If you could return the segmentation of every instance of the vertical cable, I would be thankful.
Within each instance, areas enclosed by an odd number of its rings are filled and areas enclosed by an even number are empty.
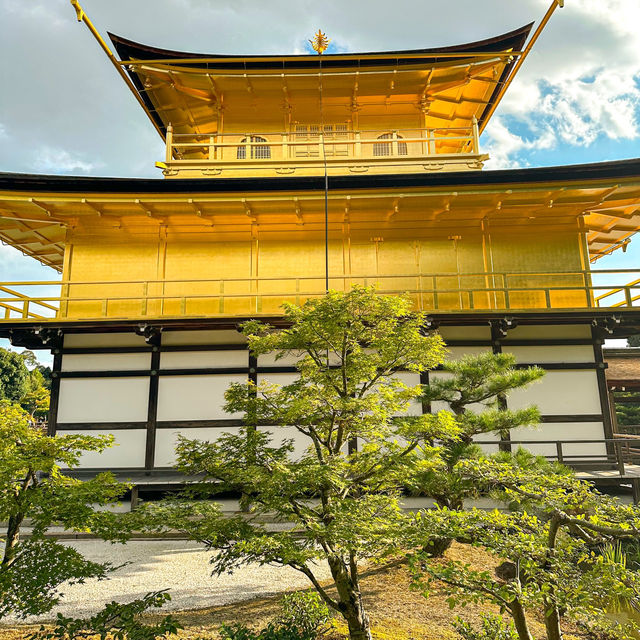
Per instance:
[[[320,120],[321,132],[320,130],[324,172],[324,211],[325,233],[325,292],[329,293],[329,256],[328,203],[328,169],[326,153],[325,138],[325,127],[323,105],[322,63],[322,58],[320,54],[319,63],[320,101]]]

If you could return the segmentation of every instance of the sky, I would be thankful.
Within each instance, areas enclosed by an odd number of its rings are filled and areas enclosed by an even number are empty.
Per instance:
[[[84,25],[78,24],[68,0],[0,0],[0,171],[75,175],[161,177],[153,163],[164,156],[163,142]],[[566,0],[564,9],[557,9],[481,138],[481,148],[492,156],[485,169],[563,165],[640,157],[640,0]],[[307,52],[307,41],[319,27],[333,40],[330,52],[379,51],[444,46],[488,38],[541,19],[551,0],[318,0],[80,0],[83,7],[104,37],[108,31],[149,45],[208,54],[290,54]],[[58,274],[7,246],[0,246],[0,280],[58,280]],[[624,253],[619,251],[597,263],[598,268],[640,268],[640,237]]]

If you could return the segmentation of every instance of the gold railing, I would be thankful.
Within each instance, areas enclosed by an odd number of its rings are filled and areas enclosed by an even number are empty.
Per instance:
[[[340,130],[329,124],[324,129],[284,132],[241,132],[218,134],[175,134],[171,126],[166,129],[166,164],[193,161],[200,162],[246,164],[277,162],[303,162],[316,159],[334,163],[348,159],[364,159],[383,162],[391,157],[395,161],[404,159],[411,160],[449,154],[479,155],[479,140],[478,125],[475,121],[471,127],[457,128],[420,128],[373,130]]]
[[[314,277],[289,277],[89,282],[80,281],[62,282],[48,281],[3,283],[0,287],[0,309],[5,312],[0,321],[65,319],[240,316],[254,314],[278,315],[284,301],[300,304],[308,299],[323,296],[325,289],[324,276]],[[376,286],[378,291],[385,294],[410,294],[417,310],[453,312],[579,309],[603,309],[640,308],[640,278],[625,284],[609,283],[605,280],[639,274],[639,269],[589,271],[510,273],[505,272],[381,275],[376,276],[348,275],[330,276],[329,283],[330,289],[346,291],[355,285]],[[38,287],[38,295],[25,293],[27,289]]]

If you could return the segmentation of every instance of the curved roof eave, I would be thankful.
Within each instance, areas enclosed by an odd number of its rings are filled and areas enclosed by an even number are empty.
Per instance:
[[[109,37],[122,61],[162,59],[166,61],[207,58],[211,61],[189,63],[190,68],[215,69],[240,69],[244,71],[252,69],[277,69],[281,71],[289,69],[317,68],[321,63],[323,69],[367,66],[380,67],[390,64],[403,65],[420,64],[427,65],[443,61],[437,55],[460,53],[463,59],[465,53],[488,53],[512,50],[521,51],[533,26],[533,22],[512,31],[490,38],[469,43],[443,47],[396,51],[347,54],[343,53],[318,55],[285,55],[267,56],[255,55],[239,56],[224,54],[211,55],[165,49],[145,45],[108,32]],[[147,112],[164,136],[166,136],[166,123],[157,111],[135,69],[126,69],[129,76],[146,108]],[[487,103],[478,118],[481,129],[494,102],[516,63],[514,59],[505,66]],[[446,57],[449,62],[457,58]]]
[[[307,191],[324,190],[324,180],[322,176],[304,177],[242,178],[206,178],[171,180],[156,178],[89,177],[9,173],[0,173],[0,191],[78,193],[133,193],[182,194],[232,192],[286,192],[294,189]],[[570,182],[629,179],[640,179],[640,158],[624,160],[561,166],[494,170],[481,170],[416,174],[399,174],[329,176],[329,190],[440,187],[456,187]]]
[[[255,68],[263,69],[271,67],[281,69],[288,63],[294,68],[318,66],[320,57],[314,54],[278,55],[259,55],[207,54],[179,51],[154,47],[130,40],[109,32],[109,36],[120,57],[124,61],[134,59],[192,59],[210,58],[212,62],[196,63],[190,66],[210,69],[215,67],[248,69]],[[443,47],[392,51],[326,54],[322,55],[322,67],[327,68],[334,66],[356,66],[368,58],[371,65],[401,61],[422,62],[426,60],[430,62],[436,61],[439,54],[504,51],[509,49],[521,50],[534,23],[532,22],[517,29],[494,37],[473,42]],[[423,58],[425,54],[432,55],[434,58]],[[421,56],[412,59],[412,54]]]

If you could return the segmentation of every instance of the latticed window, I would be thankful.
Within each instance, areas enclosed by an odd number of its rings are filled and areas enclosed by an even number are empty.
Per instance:
[[[308,145],[300,144],[295,146],[295,155],[298,157],[320,157],[322,149],[321,131],[324,131],[324,141],[325,151],[327,156],[347,156],[349,152],[349,144],[337,144],[340,142],[346,142],[348,138],[348,123],[337,123],[335,124],[326,124],[323,126],[316,124],[296,124],[294,140],[297,142],[309,142]]]
[[[377,142],[373,144],[373,155],[378,157],[383,156],[391,156],[393,153],[393,145],[394,133],[386,133],[381,135],[376,139],[381,140],[388,140],[388,142]],[[397,155],[407,155],[407,142],[397,142]],[[401,140],[402,136],[396,133],[396,139]]]
[[[242,139],[241,144],[237,149],[237,159],[247,159],[247,146],[249,146],[250,150],[249,158],[253,159],[270,159],[271,155],[270,146],[256,143],[267,143],[266,139],[260,136],[250,136]],[[253,143],[250,145],[246,145],[247,142]]]

